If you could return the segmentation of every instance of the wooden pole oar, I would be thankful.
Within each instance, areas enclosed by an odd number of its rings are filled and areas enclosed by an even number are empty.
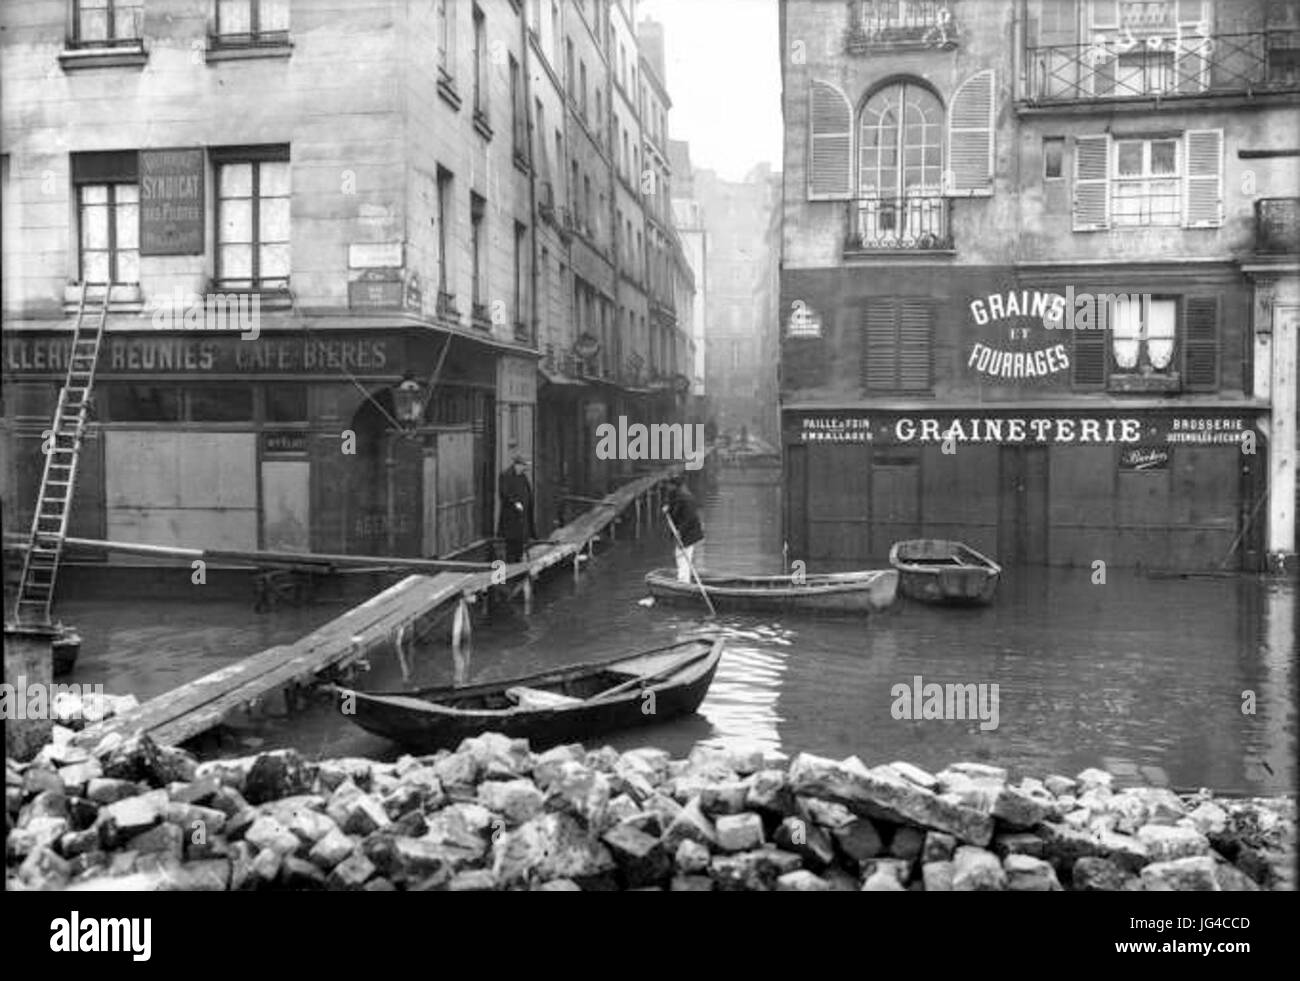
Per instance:
[[[651,683],[660,679],[664,676],[680,670],[710,655],[714,649],[712,643],[707,650],[661,669],[648,675],[634,677],[588,699],[588,703],[611,697],[639,684]]]
[[[706,590],[702,583],[689,554],[686,550],[678,531],[669,513],[665,509],[665,517],[671,530],[678,547],[686,558],[687,563],[690,570],[710,612],[710,617],[716,617],[716,611]]]

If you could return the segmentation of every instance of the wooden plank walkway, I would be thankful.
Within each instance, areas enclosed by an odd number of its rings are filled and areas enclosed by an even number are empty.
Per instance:
[[[461,672],[460,648],[469,631],[469,602],[503,582],[519,584],[514,593],[523,592],[527,609],[531,607],[532,583],[548,570],[570,560],[577,577],[584,549],[589,558],[595,539],[607,530],[614,535],[614,523],[629,506],[636,509],[636,528],[651,515],[659,483],[682,467],[678,464],[657,470],[619,487],[599,504],[556,532],[546,543],[530,547],[527,560],[487,572],[445,572],[434,575],[411,575],[291,644],[272,647],[149,700],[126,714],[86,728],[74,737],[76,744],[92,749],[112,733],[124,737],[144,731],[160,744],[175,745],[219,724],[232,712],[290,686],[311,684],[321,672],[352,666],[372,651],[401,648],[408,633],[453,614],[452,641],[459,679]]]

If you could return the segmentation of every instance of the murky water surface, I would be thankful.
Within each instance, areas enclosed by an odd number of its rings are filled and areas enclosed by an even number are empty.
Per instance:
[[[960,759],[986,760],[1029,774],[1074,773],[1089,765],[1106,766],[1126,780],[1237,792],[1295,792],[1296,585],[1255,579],[1152,579],[1111,569],[1104,585],[1093,584],[1090,570],[1007,569],[995,606],[952,611],[901,602],[884,616],[857,619],[723,615],[719,621],[730,639],[717,677],[697,716],[603,739],[620,749],[649,743],[683,754],[694,742],[736,739],[841,758],[855,753],[869,764],[904,759],[932,769]],[[533,615],[500,606],[474,629],[471,679],[482,680],[596,658],[661,642],[704,625],[703,608],[647,606],[644,572],[672,562],[667,534],[654,527],[633,542],[626,526],[617,543],[599,552],[578,583],[564,570],[540,586]],[[248,603],[85,599],[65,599],[58,614],[81,631],[85,642],[75,679],[148,698],[275,643],[289,642],[341,612],[342,605],[321,605],[254,615]],[[724,471],[700,491],[704,504],[703,569],[774,574],[782,569],[778,473]],[[354,727],[323,702],[291,716],[238,718],[220,748],[230,753],[290,744],[311,755],[398,755],[399,749]],[[978,720],[910,720],[893,718],[894,685],[921,683],[998,685],[997,729],[982,729]],[[452,658],[444,637],[420,649],[411,683],[449,682]],[[401,673],[394,657],[374,658],[364,688],[401,688]]]

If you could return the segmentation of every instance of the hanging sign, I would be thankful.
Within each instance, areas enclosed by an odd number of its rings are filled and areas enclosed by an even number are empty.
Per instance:
[[[139,253],[143,256],[188,255],[201,254],[205,252],[204,219],[204,153],[202,149],[140,150],[139,159],[140,199],[139,208]]]

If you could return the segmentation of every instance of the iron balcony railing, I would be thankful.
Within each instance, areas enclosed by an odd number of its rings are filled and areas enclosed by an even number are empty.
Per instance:
[[[1175,31],[1166,36],[1106,36],[1089,43],[1027,47],[1028,72],[1026,102],[1040,104],[1110,100],[1244,95],[1300,89],[1300,30],[1268,30],[1248,33],[1207,35]]]
[[[1263,254],[1282,254],[1291,255],[1300,254],[1300,198],[1271,198],[1256,200],[1255,205],[1256,231],[1256,252]]]
[[[935,194],[898,197],[869,196],[848,201],[848,232],[845,245],[845,253],[863,253],[904,250],[931,251],[945,251],[953,248],[948,215],[948,198]]]
[[[866,54],[874,50],[914,47],[948,49],[957,46],[957,26],[953,16],[951,3],[946,0],[849,0],[850,16],[844,39],[846,52],[852,55]]]

